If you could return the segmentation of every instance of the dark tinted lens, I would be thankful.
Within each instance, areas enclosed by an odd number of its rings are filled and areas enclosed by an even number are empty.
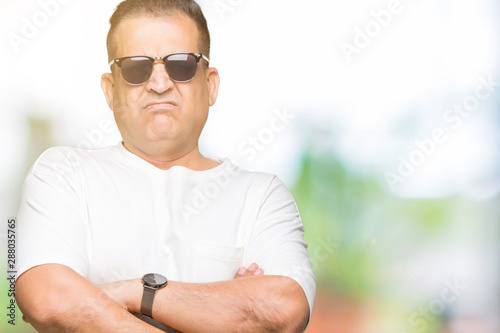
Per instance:
[[[152,72],[153,66],[151,61],[149,58],[141,57],[133,57],[122,60],[121,65],[121,72],[124,80],[131,84],[141,84],[146,82],[150,77]]]
[[[195,56],[191,54],[174,54],[169,56],[165,61],[166,67],[167,72],[171,79],[175,81],[187,81],[191,80],[194,76],[196,72],[197,68],[197,61]]]

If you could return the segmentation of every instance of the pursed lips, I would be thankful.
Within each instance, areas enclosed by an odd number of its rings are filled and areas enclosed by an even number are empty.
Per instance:
[[[154,111],[161,110],[170,110],[176,107],[177,107],[177,103],[176,103],[172,101],[157,101],[149,103],[144,107],[144,110]]]

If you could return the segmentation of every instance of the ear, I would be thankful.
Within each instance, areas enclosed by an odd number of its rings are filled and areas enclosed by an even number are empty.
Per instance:
[[[208,87],[209,97],[209,106],[213,106],[215,103],[217,98],[219,85],[220,83],[220,79],[219,74],[216,68],[208,68],[206,71],[206,75]]]
[[[113,110],[113,106],[114,86],[114,78],[112,73],[104,73],[101,78],[101,86],[105,96],[108,105],[111,110]]]

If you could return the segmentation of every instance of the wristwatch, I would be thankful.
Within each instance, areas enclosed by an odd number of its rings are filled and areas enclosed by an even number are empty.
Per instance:
[[[141,313],[146,316],[152,318],[152,310],[154,297],[157,290],[162,287],[166,285],[168,281],[166,277],[160,274],[154,273],[148,273],[143,276],[142,279],[144,283],[143,286],[144,290],[143,291],[143,295],[141,305]]]

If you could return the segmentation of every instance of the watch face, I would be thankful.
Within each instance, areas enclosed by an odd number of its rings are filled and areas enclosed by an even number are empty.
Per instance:
[[[160,274],[154,273],[150,273],[145,275],[144,275],[142,279],[148,285],[154,287],[160,287],[166,284],[167,282],[167,278]]]

